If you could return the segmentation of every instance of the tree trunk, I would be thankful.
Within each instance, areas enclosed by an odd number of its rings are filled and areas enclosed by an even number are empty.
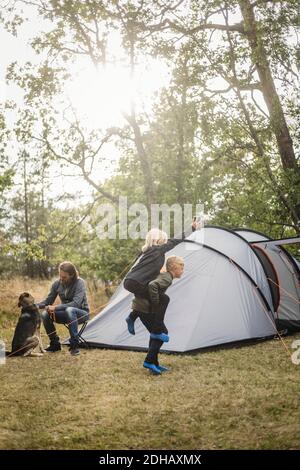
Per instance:
[[[252,5],[249,0],[239,0],[239,4],[242,14],[244,22],[244,29],[249,41],[253,62],[256,67],[261,83],[261,88],[270,116],[271,125],[276,138],[278,148],[282,164],[284,170],[293,170],[299,175],[299,168],[296,159],[292,141],[281,104],[274,82],[261,35],[258,29]]]
[[[125,118],[131,127],[133,131],[134,135],[134,140],[138,157],[141,165],[141,169],[143,174],[144,180],[147,205],[150,209],[151,204],[155,203],[155,194],[153,184],[152,168],[147,154],[145,148],[142,134],[141,129],[137,121],[136,116],[135,105],[133,97],[131,100],[131,110],[130,114],[123,113]],[[135,70],[135,35],[128,31],[128,36],[130,43],[130,64],[131,78],[133,81]]]
[[[24,224],[25,240],[27,247],[30,242],[30,237],[29,216],[29,204],[28,193],[27,170],[27,161],[28,155],[26,151],[23,151],[23,172],[24,194]],[[26,275],[32,278],[34,274],[33,263],[32,259],[27,256],[25,261],[26,265]]]
[[[137,122],[135,112],[131,112],[131,115],[124,114],[134,133],[134,139],[138,157],[140,162],[142,171],[144,178],[145,190],[147,202],[148,207],[155,202],[155,198],[154,194],[153,183],[152,171],[144,146],[141,130]]]
[[[181,105],[177,114],[177,121],[178,143],[176,173],[177,198],[177,202],[183,207],[184,202],[188,202],[184,200],[184,180],[185,158],[185,134],[186,116],[187,94],[187,60],[185,57],[183,67],[183,81],[181,91]]]

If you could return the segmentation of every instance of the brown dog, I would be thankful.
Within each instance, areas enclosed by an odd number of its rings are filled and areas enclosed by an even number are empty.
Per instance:
[[[27,292],[25,292],[20,295],[18,305],[21,309],[21,313],[15,331],[12,343],[12,351],[10,355],[15,356],[42,356],[42,354],[33,352],[36,347],[39,347],[41,353],[44,353],[40,335],[40,329],[41,321],[39,311],[34,302],[34,298]]]

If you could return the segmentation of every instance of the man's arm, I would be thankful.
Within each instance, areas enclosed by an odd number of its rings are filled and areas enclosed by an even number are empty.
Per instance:
[[[46,299],[38,303],[37,304],[38,308],[42,309],[43,308],[48,305],[52,305],[54,302],[57,296],[57,287],[59,283],[59,281],[55,281],[52,285],[49,293]]]

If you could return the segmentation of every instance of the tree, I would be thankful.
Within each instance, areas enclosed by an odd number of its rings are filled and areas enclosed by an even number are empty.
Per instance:
[[[225,0],[161,2],[145,1],[127,2],[118,0],[101,2],[47,1],[28,2],[36,5],[41,16],[53,22],[50,31],[36,36],[32,43],[37,51],[48,56],[38,67],[28,65],[21,71],[15,65],[9,68],[9,76],[24,88],[27,109],[23,109],[22,139],[38,142],[52,161],[63,162],[85,178],[101,198],[115,202],[118,193],[147,204],[153,202],[197,202],[201,198],[212,221],[230,225],[249,224],[273,234],[286,235],[299,231],[300,204],[299,197],[299,127],[296,123],[300,105],[295,101],[298,76],[298,63],[296,29],[297,1],[238,0],[231,2]],[[130,110],[124,113],[124,127],[87,131],[75,115],[69,120],[71,106],[64,117],[68,116],[63,128],[55,112],[58,95],[63,91],[63,81],[69,79],[65,67],[79,57],[87,57],[97,68],[115,60],[109,46],[108,37],[112,29],[118,30],[121,39],[119,60],[125,60],[134,76],[138,62],[145,57],[159,56],[168,66],[172,76],[170,83],[153,104],[151,112],[147,115],[138,100],[132,101]],[[122,156],[119,167],[109,181],[99,183],[92,168],[102,171],[106,146],[111,143],[118,147]],[[35,127],[33,115],[38,113],[42,126]]]
[[[299,232],[299,167],[295,154],[294,143],[285,115],[289,109],[284,110],[285,100],[276,87],[274,76],[282,75],[282,67],[288,54],[289,60],[285,67],[284,73],[288,72],[292,88],[297,78],[295,73],[296,63],[296,46],[288,43],[288,35],[296,25],[297,11],[297,2],[273,2],[259,1],[250,3],[248,0],[237,2],[216,1],[212,2],[193,2],[190,15],[178,17],[176,21],[166,20],[157,24],[149,25],[144,24],[144,28],[154,31],[162,31],[168,28],[190,39],[194,46],[196,61],[201,77],[198,81],[200,90],[202,89],[202,99],[209,103],[208,108],[218,114],[228,99],[227,110],[223,114],[225,120],[236,101],[240,112],[238,118],[252,140],[244,146],[243,160],[250,158],[246,149],[253,148],[252,153],[263,162],[264,173],[278,200],[284,207],[291,221],[287,223]],[[221,88],[215,86],[211,88],[207,85],[210,78],[227,84]],[[241,20],[237,23],[231,20],[239,15]],[[213,38],[219,41],[219,46],[213,45]],[[275,158],[276,144],[279,159]],[[219,139],[221,145],[225,142]],[[255,10],[259,11],[255,17]],[[289,126],[293,130],[293,123]],[[241,140],[246,141],[246,136]]]

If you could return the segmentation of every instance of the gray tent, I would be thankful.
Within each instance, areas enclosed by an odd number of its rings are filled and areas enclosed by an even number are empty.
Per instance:
[[[279,328],[287,328],[291,331],[296,331],[300,330],[300,319],[299,284],[300,279],[299,272],[299,262],[294,258],[285,250],[284,245],[299,243],[300,237],[277,240],[271,240],[263,234],[247,230],[237,230],[237,232],[247,240],[251,242],[252,247],[258,256],[265,270],[270,286],[275,314],[276,323]]]
[[[300,325],[300,315],[299,304],[300,294],[298,281],[300,277],[299,269],[293,259],[282,250],[278,244],[268,245],[271,241],[266,237],[259,234],[243,230],[236,232],[222,228],[210,226],[195,232],[169,252],[167,256],[175,255],[182,256],[185,261],[185,271],[183,277],[175,281],[168,291],[171,300],[166,314],[165,321],[169,331],[170,341],[162,346],[164,351],[181,352],[242,340],[272,336],[276,334],[276,322],[281,318],[285,324],[292,322],[294,326]],[[125,319],[129,312],[132,296],[121,285],[117,290],[107,306],[88,323],[83,338],[92,346],[131,349],[146,349],[149,341],[149,334],[138,318],[135,325],[136,333],[134,337],[128,333]],[[280,283],[293,299],[281,293]],[[277,275],[273,274],[276,266]],[[300,243],[300,237],[295,241]],[[280,285],[274,289],[275,284]]]

